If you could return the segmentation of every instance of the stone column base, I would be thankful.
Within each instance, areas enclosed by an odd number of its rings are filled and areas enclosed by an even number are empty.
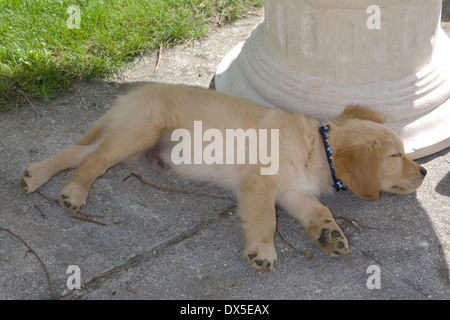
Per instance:
[[[361,104],[387,115],[387,125],[395,130],[404,141],[406,153],[412,158],[416,159],[432,154],[450,146],[450,40],[441,29],[438,33],[430,63],[417,72],[397,80],[359,84],[351,83],[340,83],[294,72],[273,58],[268,52],[264,44],[264,22],[262,22],[253,31],[247,40],[236,47],[224,58],[218,67],[215,78],[215,90],[253,101],[271,107],[278,107],[290,112],[301,112],[325,121],[339,114],[347,104]]]

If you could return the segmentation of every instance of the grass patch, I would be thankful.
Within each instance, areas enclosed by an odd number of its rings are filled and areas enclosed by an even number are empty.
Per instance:
[[[74,79],[89,80],[95,78],[100,78],[117,71],[136,56],[155,50],[159,47],[160,43],[167,47],[197,39],[205,35],[214,24],[236,20],[252,9],[263,5],[264,0],[0,0],[0,111],[16,108],[27,103],[27,100],[48,100],[67,89]],[[76,11],[68,11],[69,6],[78,5],[81,19],[76,19]],[[79,28],[68,28],[68,22],[79,22]]]

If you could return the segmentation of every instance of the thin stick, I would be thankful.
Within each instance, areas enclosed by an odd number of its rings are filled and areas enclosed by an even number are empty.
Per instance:
[[[89,214],[79,211],[76,214],[89,218],[95,218],[104,219],[104,216],[95,215]]]
[[[43,194],[39,191],[38,194],[39,195],[49,202],[52,206],[53,205],[55,204],[59,206],[60,204],[58,200],[49,198],[49,197]]]
[[[341,215],[342,216],[336,216],[336,218],[345,220],[346,221],[351,223],[354,227],[358,229],[359,233],[363,231],[363,228],[379,230],[383,231],[390,230],[399,230],[399,228],[393,227],[388,227],[384,228],[378,227],[373,227],[361,224],[354,218],[350,216],[347,212],[343,211],[345,213],[348,215],[349,215],[349,217]]]
[[[114,274],[122,271],[119,269],[114,269],[100,275],[100,276],[94,278],[90,281],[84,284],[83,286],[84,288],[88,288],[91,284],[96,282],[97,281],[107,277],[112,274]]]
[[[72,216],[74,215],[70,216],[70,218],[76,219],[89,222],[101,225],[102,226],[107,226],[106,224],[95,220],[83,217],[77,216]]]
[[[39,115],[35,107],[31,101],[30,101],[26,95],[22,93],[22,94],[29,103],[33,109],[35,113],[36,116],[40,116]]]
[[[152,184],[144,180],[138,175],[132,172],[131,174],[122,180],[123,182],[130,178],[132,176],[136,177],[138,180],[142,182],[142,183],[157,189],[167,191],[180,193],[185,194],[190,194],[199,196],[203,196],[217,199],[226,200],[234,200],[233,198],[217,196],[209,194],[194,192],[184,190],[180,190],[162,187]]]
[[[47,283],[49,288],[51,298],[54,299],[54,294],[51,282],[50,277],[44,264],[40,258],[37,254],[21,237],[7,229],[0,227],[0,230],[2,230],[8,233],[16,238],[22,242],[24,246],[28,249],[27,253],[30,252],[35,256],[41,265],[45,273],[47,279]]]
[[[159,51],[156,65],[154,70],[154,74],[156,74],[156,73],[159,68],[161,58],[162,54],[162,42],[160,43],[160,47]]]
[[[34,208],[38,210],[41,215],[44,219],[47,219],[47,217],[39,207],[38,207],[35,203]]]
[[[362,228],[355,219],[353,219],[343,216],[336,216],[336,218],[341,219],[347,220],[346,221],[351,223],[351,225],[352,225],[356,228],[357,228],[359,232],[362,232],[363,230]]]
[[[296,248],[286,240],[285,239],[281,234],[279,231],[278,225],[278,221],[276,221],[276,231],[280,237],[286,244],[299,253],[303,255],[308,259],[311,259],[312,257],[312,251],[308,249],[306,252],[304,252]]]
[[[132,289],[128,287],[127,286],[126,290],[134,294],[135,292],[136,294],[136,290]]]

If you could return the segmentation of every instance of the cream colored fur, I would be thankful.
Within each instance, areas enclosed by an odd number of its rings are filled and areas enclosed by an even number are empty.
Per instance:
[[[213,128],[223,131],[227,129],[279,129],[279,172],[275,175],[260,175],[261,164],[225,164],[221,165],[189,164],[171,166],[177,173],[190,178],[204,180],[230,187],[236,192],[246,240],[245,256],[252,266],[261,270],[271,270],[277,259],[274,243],[276,202],[295,218],[318,246],[325,252],[333,256],[345,255],[348,251],[348,242],[329,210],[318,201],[318,197],[332,191],[332,180],[321,137],[318,130],[320,123],[315,119],[303,114],[291,114],[278,109],[273,109],[213,91],[176,85],[153,84],[141,87],[118,99],[113,107],[95,123],[78,142],[40,162],[28,166],[20,180],[20,187],[26,193],[33,192],[59,172],[66,169],[77,169],[61,191],[62,206],[69,212],[75,212],[85,205],[91,184],[109,168],[137,154],[149,151],[166,163],[171,164],[170,152],[174,144],[170,139],[170,132],[182,127],[192,133],[194,121],[202,121],[204,129]],[[382,125],[385,117],[374,111],[356,106],[348,106],[342,114],[331,122],[330,144],[335,154],[334,161],[337,175],[356,194],[367,199],[377,199],[381,191],[399,193],[410,193],[419,187],[427,171],[406,157],[401,140],[392,130]]]

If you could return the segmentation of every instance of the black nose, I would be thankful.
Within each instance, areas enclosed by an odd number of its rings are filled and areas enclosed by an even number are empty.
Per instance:
[[[425,177],[427,174],[427,170],[425,168],[421,167],[420,169],[420,173]]]

